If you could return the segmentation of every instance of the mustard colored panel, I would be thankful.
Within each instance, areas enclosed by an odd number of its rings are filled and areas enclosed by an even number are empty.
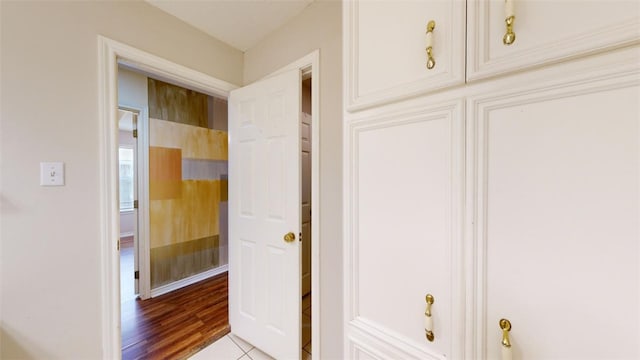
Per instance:
[[[182,197],[177,199],[157,200],[150,200],[150,247],[154,248],[212,236],[219,234],[220,180],[184,180],[181,185],[181,191]]]
[[[218,266],[220,262],[219,259],[219,240],[218,236],[209,237],[150,249],[150,254],[151,276],[151,287],[154,288],[194,275]]]
[[[209,129],[150,118],[150,146],[174,148],[182,148],[182,158],[217,160],[228,160],[228,149],[227,132]]]
[[[182,160],[181,149],[158,147],[149,147],[149,194],[150,200],[173,199],[181,197],[182,181]]]
[[[148,78],[148,101],[150,117],[207,128],[208,127],[208,96],[205,94],[164,82],[156,79]]]

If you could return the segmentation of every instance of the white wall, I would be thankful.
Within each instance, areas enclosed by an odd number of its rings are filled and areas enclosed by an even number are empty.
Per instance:
[[[244,84],[248,84],[310,53],[316,49],[320,49],[320,124],[321,128],[320,141],[320,165],[321,237],[320,241],[321,277],[321,359],[341,359],[343,342],[342,319],[342,194],[341,148],[342,140],[342,100],[341,1],[315,1],[293,20],[266,38],[261,43],[245,52]]]
[[[0,170],[0,282],[0,358],[75,359],[99,359],[102,353],[100,227],[98,149],[98,34],[126,43],[172,61],[236,84],[242,83],[243,54],[143,2],[14,2],[0,1]],[[39,187],[39,161],[65,161],[66,185],[62,187]]]

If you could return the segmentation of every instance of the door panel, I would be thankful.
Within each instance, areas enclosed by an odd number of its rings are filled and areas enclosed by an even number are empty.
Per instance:
[[[345,54],[348,68],[352,75],[347,78],[347,109],[351,111],[377,105],[449,86],[464,83],[465,49],[465,1],[457,0],[415,1],[365,1],[344,1],[345,18],[349,19],[351,26],[345,29],[345,37],[349,51]],[[427,23],[431,20],[435,21],[435,27],[433,31],[433,55],[436,66],[432,69],[427,69],[426,36]]]
[[[479,101],[471,104],[468,110],[477,109],[479,156],[477,165],[480,194],[478,200],[478,299],[477,316],[485,315],[486,319],[478,321],[478,343],[487,345],[476,354],[478,359],[499,359],[501,334],[498,323],[502,317],[512,322],[511,341],[515,359],[636,359],[640,357],[638,342],[640,335],[640,249],[639,244],[640,124],[639,85],[630,86],[628,79],[618,84],[590,84],[559,92],[555,89],[502,100]]]
[[[514,30],[517,40],[511,45],[507,46],[502,43],[505,32],[505,0],[468,0],[468,19],[468,80],[478,79],[568,59],[596,51],[600,51],[640,42],[637,31],[640,27],[640,2],[631,0],[548,1],[540,0],[512,0],[515,14]]]
[[[460,306],[462,282],[460,276],[462,263],[461,238],[463,127],[461,102],[453,102],[434,108],[411,109],[404,113],[360,123],[351,130],[353,141],[353,181],[350,186],[354,195],[352,216],[354,240],[347,255],[352,271],[348,287],[352,294],[349,319],[353,331],[376,343],[381,333],[388,337],[383,340],[394,349],[384,358],[431,359],[459,358],[462,353],[460,344],[454,345],[453,338],[462,331],[464,306]],[[432,343],[426,340],[424,327],[425,297],[428,293],[436,297],[432,310],[435,339]]]
[[[300,207],[300,71],[292,71],[250,85],[232,92],[229,99],[230,131],[229,211],[230,215],[229,314],[232,331],[274,358],[289,359],[300,357],[300,246],[297,236],[301,228]],[[282,237],[289,232],[296,234],[296,241],[286,243]]]

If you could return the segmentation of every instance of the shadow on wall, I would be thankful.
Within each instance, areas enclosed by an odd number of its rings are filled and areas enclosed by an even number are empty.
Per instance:
[[[29,341],[26,337],[20,335],[15,332],[8,329],[5,324],[0,330],[0,349],[2,349],[1,354],[3,354],[3,359],[8,360],[18,360],[39,359],[52,358],[51,354],[47,354],[41,349],[35,346],[33,341]]]

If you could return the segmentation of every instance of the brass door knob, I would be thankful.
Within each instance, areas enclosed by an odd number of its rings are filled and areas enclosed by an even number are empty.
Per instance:
[[[295,241],[296,236],[295,235],[293,232],[290,232],[285,235],[284,236],[284,241],[287,242],[291,242]]]

